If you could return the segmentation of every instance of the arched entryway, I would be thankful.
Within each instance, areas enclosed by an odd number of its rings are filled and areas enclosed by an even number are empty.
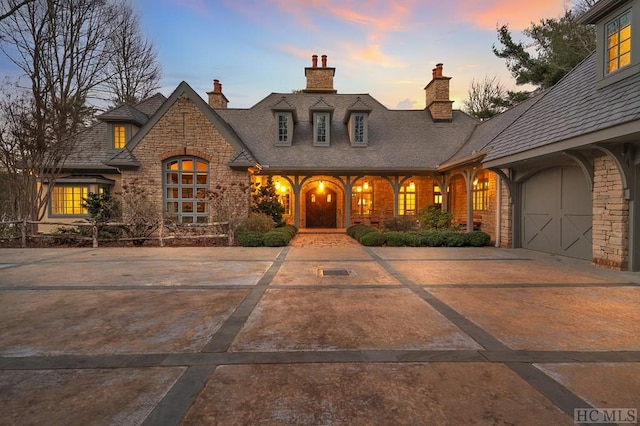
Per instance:
[[[305,223],[307,228],[335,228],[337,225],[337,201],[336,192],[330,188],[326,188],[317,187],[307,192],[305,197],[306,203],[306,219]]]

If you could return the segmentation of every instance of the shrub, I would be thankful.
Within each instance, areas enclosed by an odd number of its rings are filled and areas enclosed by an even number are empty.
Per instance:
[[[461,247],[465,245],[467,241],[465,234],[452,231],[444,232],[445,244],[448,247]]]
[[[91,220],[99,224],[105,223],[111,220],[118,220],[121,216],[121,207],[119,201],[113,197],[108,191],[101,193],[97,193],[89,192],[88,197],[83,199],[83,206],[86,208]]]
[[[275,227],[275,223],[272,218],[272,217],[264,213],[252,213],[242,221],[238,229],[238,233],[246,232],[265,233],[274,229]]]
[[[8,224],[0,224],[0,240],[4,239],[8,239],[8,240],[20,238],[21,233],[19,227],[15,224],[12,223]]]
[[[127,225],[124,230],[135,246],[142,246],[147,238],[151,236],[156,231],[160,224],[161,218],[161,213],[157,206],[153,201],[153,194],[149,193],[141,180],[137,179],[133,179],[128,182],[123,182],[121,194],[123,214],[123,220]]]
[[[280,231],[273,230],[266,233],[262,235],[263,244],[268,247],[280,247],[288,245],[290,239],[287,234]]]
[[[421,246],[422,240],[422,239],[421,235],[417,232],[406,232],[404,235],[404,245],[407,246],[413,247],[417,247]]]
[[[382,246],[386,241],[386,235],[378,231],[373,231],[375,232],[370,232],[365,234],[359,241],[362,245],[367,246]]]
[[[353,238],[359,241],[362,237],[368,233],[378,231],[374,228],[370,227],[363,224],[358,224],[348,228],[347,233]]]
[[[404,246],[405,244],[405,235],[403,232],[395,231],[390,231],[392,232],[387,232],[385,233],[387,246],[393,247],[397,247]]]
[[[59,244],[68,245],[77,243],[81,240],[77,237],[81,237],[83,236],[81,227],[69,226],[61,226],[51,230],[50,234],[55,237],[55,241]]]
[[[480,231],[473,231],[466,234],[467,243],[471,246],[476,247],[488,246],[490,243],[490,235],[484,232]]]
[[[246,247],[258,247],[264,245],[263,238],[263,234],[258,232],[239,232],[236,238],[237,243],[241,246]]]
[[[402,232],[413,231],[418,229],[418,224],[415,216],[400,216],[387,219],[383,222],[383,229],[386,231],[395,231]]]
[[[430,205],[418,211],[418,216],[420,220],[420,225],[422,229],[429,230],[451,230],[455,229],[453,222],[453,215],[447,212],[443,212],[437,205]]]
[[[421,236],[421,246],[430,247],[440,247],[446,244],[446,239],[444,233],[440,231],[424,231],[420,234]]]
[[[283,234],[286,235],[289,240],[290,240],[295,236],[297,232],[297,228],[295,226],[289,225],[284,225],[286,226],[278,227],[273,229],[272,232],[278,232]]]

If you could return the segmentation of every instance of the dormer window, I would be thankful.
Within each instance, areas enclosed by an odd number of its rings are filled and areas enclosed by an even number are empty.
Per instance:
[[[284,96],[275,104],[271,108],[275,121],[275,132],[274,136],[275,146],[291,146],[293,142],[294,132],[294,124],[297,120],[296,109],[287,100]]]
[[[291,146],[292,142],[293,132],[293,118],[292,113],[288,112],[278,112],[275,114],[276,120],[276,146]]]
[[[314,127],[313,131],[314,145],[317,146],[330,146],[330,114],[323,112],[314,112],[313,115],[313,119]]]
[[[606,41],[607,45],[606,64],[606,73],[609,74],[630,64],[631,62],[631,12],[630,9],[610,22],[606,24]]]
[[[364,102],[361,97],[357,97],[356,101],[348,107],[343,121],[347,126],[349,138],[352,146],[357,147],[364,147],[368,146],[368,121],[372,108]]]
[[[367,146],[368,133],[367,128],[367,122],[368,114],[364,113],[352,113],[350,117],[348,125],[349,129],[349,135],[351,142],[352,146]]]
[[[125,147],[126,143],[126,126],[122,125],[113,125],[113,149],[121,149]]]

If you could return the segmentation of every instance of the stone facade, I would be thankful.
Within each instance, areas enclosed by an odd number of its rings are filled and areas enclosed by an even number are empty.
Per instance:
[[[209,162],[209,175],[210,187],[212,191],[218,186],[227,187],[233,183],[250,184],[248,173],[243,171],[234,171],[227,166],[234,154],[234,150],[216,128],[192,101],[186,97],[182,97],[167,111],[134,149],[133,153],[142,165],[136,170],[123,171],[123,184],[135,182],[137,186],[143,187],[153,203],[163,210],[163,187],[162,162],[173,157],[190,156],[201,158]],[[248,214],[249,204],[249,195],[242,207],[244,214]],[[222,219],[217,216],[216,212],[210,209],[211,220]]]
[[[503,248],[513,248],[513,213],[511,196],[509,192],[508,187],[504,182],[500,181],[499,187],[501,192],[499,209],[500,207],[499,242],[499,246]]]
[[[616,164],[610,157],[606,156],[596,157],[594,164],[593,205],[593,263],[615,269],[626,269],[628,264],[629,202],[625,200],[622,180]]]

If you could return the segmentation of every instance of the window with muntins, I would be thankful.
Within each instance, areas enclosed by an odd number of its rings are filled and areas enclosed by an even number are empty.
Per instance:
[[[277,114],[277,121],[278,119],[277,126],[278,130],[277,137],[277,141],[279,144],[288,145],[290,144],[289,119],[289,115],[285,113],[281,113]]]
[[[352,214],[363,216],[367,216],[371,215],[373,208],[373,185],[370,185],[367,180],[362,185],[358,185],[354,187],[354,192],[353,197],[355,200],[352,204]]]
[[[50,208],[51,216],[74,216],[83,217],[88,214],[87,210],[84,206],[84,199],[88,197],[89,191],[89,186],[63,185],[57,185],[52,188]]]
[[[476,179],[473,184],[472,193],[473,206],[473,210],[487,210],[489,202],[489,182],[487,178],[480,179]]]
[[[204,160],[193,157],[172,158],[164,164],[164,190],[165,210],[168,215],[173,217],[180,223],[207,223],[209,219],[209,203],[207,198],[209,187],[209,164]]]
[[[398,215],[415,215],[416,203],[416,191],[415,184],[416,183],[412,182],[407,185],[400,187],[398,210]]]
[[[126,130],[125,126],[121,125],[117,125],[113,127],[113,145],[115,149],[121,149],[125,147],[126,143]]]
[[[330,141],[330,134],[329,125],[330,115],[327,113],[314,113],[314,145],[328,146]]]
[[[433,204],[439,207],[443,206],[442,205],[442,193],[441,189],[439,185],[434,185],[433,193],[434,195]]]
[[[612,21],[606,24],[606,41],[607,45],[606,64],[606,74],[610,73],[631,64],[631,11],[627,11]]]

